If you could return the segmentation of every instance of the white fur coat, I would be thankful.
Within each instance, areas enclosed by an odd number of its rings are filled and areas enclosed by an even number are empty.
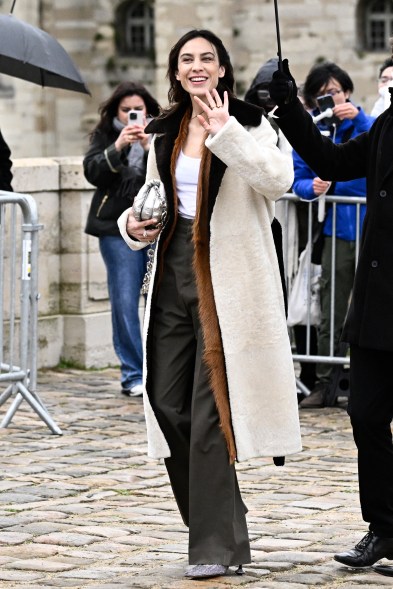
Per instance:
[[[226,366],[232,424],[239,461],[261,456],[283,456],[301,451],[301,443],[295,377],[285,315],[281,282],[271,226],[274,215],[274,201],[290,188],[293,178],[292,159],[278,150],[276,134],[264,116],[259,126],[246,129],[232,115],[220,132],[207,138],[206,145],[226,166],[218,192],[210,222],[210,266],[214,296],[221,332]],[[144,399],[148,437],[148,452],[151,457],[164,458],[170,456],[170,450],[156,419],[145,390]],[[155,144],[153,139],[148,160],[147,180],[160,177],[156,161]],[[121,235],[132,249],[140,249],[146,245],[130,239],[126,232],[127,210],[118,220]],[[148,297],[144,329],[144,340],[146,340],[151,302],[151,289]],[[146,382],[146,361],[143,375]]]

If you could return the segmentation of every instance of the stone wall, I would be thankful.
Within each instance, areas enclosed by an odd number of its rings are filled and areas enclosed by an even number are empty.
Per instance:
[[[31,194],[37,203],[39,223],[43,224],[43,228],[39,233],[39,259],[38,266],[39,278],[38,367],[49,367],[57,365],[62,359],[87,368],[119,364],[113,350],[109,299],[107,292],[105,267],[98,249],[98,239],[84,234],[84,226],[93,191],[92,187],[84,178],[81,157],[72,158],[34,159],[20,159],[14,161],[14,191]]]

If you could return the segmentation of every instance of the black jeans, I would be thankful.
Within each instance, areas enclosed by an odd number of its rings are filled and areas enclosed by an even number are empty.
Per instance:
[[[393,359],[393,352],[366,349],[351,345],[350,384],[350,396],[348,410],[352,425],[354,438],[358,451],[358,467],[360,500],[363,518],[366,522],[370,522],[370,528],[377,536],[393,538],[393,450],[391,424],[393,417],[393,379],[392,375]]]
[[[152,385],[150,400],[155,414],[171,450],[171,457],[165,461],[174,494],[184,521],[189,527],[189,564],[211,564],[234,565],[251,562],[250,551],[244,505],[241,498],[234,466],[230,464],[226,443],[219,425],[219,418],[205,365],[203,361],[203,337],[198,315],[198,301],[193,266],[192,222],[180,218],[166,255],[163,272],[154,309],[153,348],[151,353]]]

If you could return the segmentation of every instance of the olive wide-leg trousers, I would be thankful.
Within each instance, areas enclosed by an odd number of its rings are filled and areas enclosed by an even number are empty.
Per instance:
[[[236,565],[250,562],[250,548],[245,513],[245,507],[241,498],[234,466],[230,464],[225,440],[219,426],[219,419],[205,364],[202,359],[203,347],[203,337],[198,315],[198,301],[193,266],[192,221],[180,218],[166,255],[164,269],[153,311],[154,321],[152,332],[151,365],[151,389],[149,396],[155,414],[171,450],[171,456],[165,462],[173,491],[183,520],[189,527],[189,564],[211,564]]]

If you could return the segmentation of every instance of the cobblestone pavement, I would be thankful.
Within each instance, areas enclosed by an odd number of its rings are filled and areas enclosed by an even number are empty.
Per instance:
[[[341,566],[332,559],[332,554],[356,543],[366,531],[358,506],[355,451],[348,417],[343,407],[301,411],[304,452],[288,458],[285,468],[275,467],[270,459],[261,459],[239,464],[237,469],[244,499],[249,509],[248,519],[252,548],[253,563],[245,566],[245,576],[230,575],[205,581],[185,580],[183,575],[187,560],[187,532],[177,512],[163,464],[146,457],[146,443],[141,398],[131,399],[120,395],[117,370],[81,371],[73,370],[40,372],[38,393],[62,431],[62,436],[53,435],[24,401],[9,427],[0,431],[0,587],[25,589],[52,588],[127,589],[226,589],[234,586],[249,589],[361,588],[393,587],[393,580],[379,575],[371,569],[357,571]]]

